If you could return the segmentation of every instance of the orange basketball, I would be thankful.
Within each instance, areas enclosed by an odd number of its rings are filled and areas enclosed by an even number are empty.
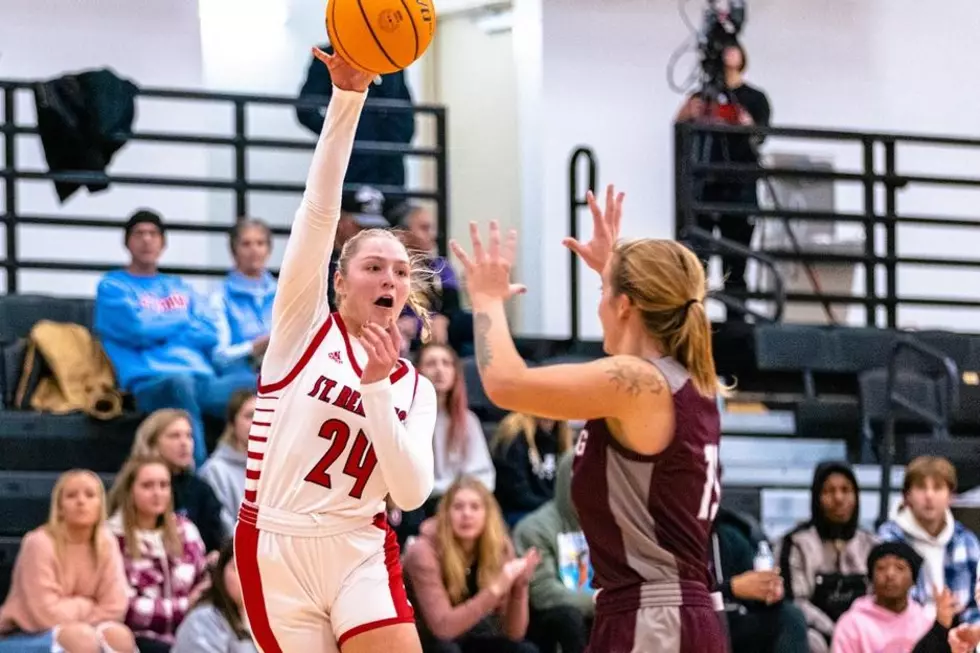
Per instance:
[[[421,57],[431,42],[435,29],[436,19],[433,0],[327,0],[326,21],[330,42],[336,53],[352,65],[365,71],[380,74],[392,73],[405,68]]]

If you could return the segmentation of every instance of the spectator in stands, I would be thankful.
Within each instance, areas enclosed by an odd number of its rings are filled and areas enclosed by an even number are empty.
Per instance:
[[[175,513],[173,509],[169,467],[162,459],[137,457],[128,460],[117,476],[110,494],[109,505],[111,513],[109,524],[122,553],[129,589],[129,604],[125,622],[134,632],[141,653],[167,653],[173,644],[176,630],[191,606],[201,597],[209,585],[204,546],[196,527],[187,519]]]
[[[473,347],[473,326],[472,315],[461,308],[458,278],[454,270],[447,259],[439,253],[436,242],[437,228],[435,219],[431,212],[420,206],[405,203],[391,216],[405,231],[404,238],[406,246],[410,251],[424,258],[432,277],[427,292],[431,315],[432,341],[438,343],[448,343],[457,351],[465,355],[471,354]],[[405,332],[414,340],[418,340],[420,323],[411,308],[407,307],[399,321],[406,326]]]
[[[173,509],[181,516],[191,521],[201,536],[207,551],[217,553],[231,533],[224,525],[231,522],[231,517],[222,514],[224,509],[210,484],[193,473],[193,450],[195,445],[191,435],[191,422],[186,412],[176,409],[160,409],[146,417],[137,429],[129,458],[157,457],[167,464],[171,475],[170,484],[173,496]]]
[[[432,498],[425,504],[428,517],[434,514],[438,501],[457,477],[467,475],[480,480],[491,492],[495,488],[495,468],[488,449],[487,440],[480,421],[468,407],[467,392],[460,359],[449,346],[438,344],[432,344],[424,347],[418,354],[418,370],[432,382],[437,394],[438,410],[434,438],[435,483]]]
[[[370,103],[361,117],[355,135],[355,144],[365,141],[406,145],[411,143],[415,130],[415,119],[413,111],[389,109],[373,110]],[[345,183],[398,187],[405,187],[404,156],[360,153],[355,146],[345,178]],[[326,67],[311,57],[306,79],[299,93],[300,99],[312,99],[329,101],[333,87]],[[411,103],[413,99],[403,70],[380,76],[380,81],[370,88],[370,99],[396,100]],[[296,106],[297,120],[317,136],[322,132],[326,106]],[[333,47],[329,43],[320,46],[325,52],[333,54]]]
[[[228,542],[222,549],[216,564],[210,570],[211,586],[205,591],[196,605],[186,616],[177,630],[173,653],[258,653],[250,634],[243,605],[242,590],[235,563],[233,543]]]
[[[571,447],[571,430],[566,422],[558,422],[517,413],[511,413],[502,420],[491,444],[491,451],[496,469],[496,495],[507,523],[511,527],[524,516],[553,498],[557,458]]]
[[[521,520],[514,529],[513,538],[518,555],[534,549],[540,554],[541,560],[530,582],[530,625],[528,638],[536,644],[542,653],[554,653],[559,645],[562,653],[582,653],[587,646],[594,612],[594,592],[590,586],[591,577],[587,547],[571,499],[571,471],[574,455],[570,451],[563,454],[559,462],[556,477],[554,498]]]
[[[385,229],[391,227],[385,216],[386,201],[383,194],[376,189],[368,186],[363,186],[355,191],[344,192],[342,198],[341,213],[334,242],[334,253],[328,264],[328,300],[331,310],[336,310],[336,298],[334,284],[341,252],[344,245],[348,240],[363,229],[378,228]]]
[[[424,650],[428,653],[473,653],[484,651],[498,653],[534,653],[537,649],[531,644],[523,642],[528,623],[528,583],[538,562],[538,554],[532,550],[521,558],[516,558],[494,497],[480,480],[462,476],[452,484],[441,501],[435,517],[423,523],[420,538],[408,546],[403,567],[417,607]]]
[[[794,529],[784,537],[777,555],[785,581],[786,598],[794,601],[806,617],[811,653],[826,653],[829,649],[835,623],[855,599],[866,594],[868,589],[866,560],[876,541],[873,534],[858,527],[859,506],[857,481],[850,466],[843,462],[823,462],[814,471],[811,493],[811,518]]]
[[[72,470],[62,474],[54,485],[48,523],[24,535],[14,567],[12,588],[0,611],[0,652],[27,653],[31,651],[98,651],[104,645],[119,653],[135,652],[134,636],[123,623],[127,606],[127,585],[122,569],[122,559],[115,540],[105,527],[106,517],[105,492],[100,478],[88,470]]]
[[[791,602],[784,600],[784,583],[778,569],[756,568],[755,558],[760,546],[766,539],[759,526],[751,517],[721,507],[718,511],[714,524],[712,536],[713,567],[724,601],[733,653],[805,653],[808,649],[806,621],[800,609]]]
[[[933,617],[921,605],[909,600],[909,593],[920,570],[922,559],[910,546],[900,541],[877,544],[869,555],[867,565],[872,582],[873,594],[857,598],[850,609],[842,615],[836,626],[832,647],[833,653],[877,653],[881,652],[948,653],[950,649],[947,639],[956,609],[955,601],[948,589],[936,592],[935,605],[939,608]]]
[[[953,518],[950,508],[951,497],[956,488],[956,471],[952,463],[941,457],[922,456],[911,461],[906,469],[903,488],[903,503],[895,519],[881,525],[878,535],[884,541],[906,541],[923,559],[922,569],[912,593],[912,598],[925,606],[930,617],[935,615],[935,607],[932,601],[935,588],[948,588],[952,593],[960,610],[956,616],[956,623],[979,623],[980,617],[974,592],[977,579],[977,568],[980,557],[980,542],[975,534]]]
[[[218,342],[212,354],[214,366],[221,375],[237,372],[253,372],[258,369],[269,342],[272,307],[277,285],[276,281],[266,267],[272,248],[272,231],[266,223],[256,218],[245,218],[237,222],[230,232],[230,249],[236,266],[225,278],[219,290],[211,296],[211,305],[215,318]]]
[[[724,80],[723,101],[713,101],[706,104],[700,93],[689,97],[675,119],[680,122],[716,123],[768,127],[771,120],[771,105],[764,91],[745,82],[743,75],[747,65],[747,55],[741,44],[733,40],[723,49]],[[707,150],[707,163],[729,163],[758,166],[760,161],[757,148],[765,138],[739,134],[713,134],[692,138],[692,157],[702,161]],[[756,177],[736,178],[728,177],[720,179],[708,179],[696,193],[698,201],[739,205],[744,209],[757,209],[759,204]],[[754,230],[754,218],[742,212],[724,212],[702,213],[697,216],[697,226],[712,233],[717,226],[722,237],[745,247],[750,247]],[[747,288],[745,277],[747,258],[734,254],[721,255],[726,289],[744,292]],[[705,262],[710,254],[703,243],[694,241],[701,249]],[[730,315],[729,319],[744,319],[744,315]],[[706,148],[705,138],[710,139],[710,146]]]
[[[247,390],[238,390],[231,398],[228,405],[226,426],[215,451],[201,469],[198,475],[211,486],[222,507],[221,516],[225,534],[229,535],[233,533],[239,509],[244,496],[246,470],[248,437],[255,410],[255,392]]]
[[[125,244],[131,255],[131,263],[127,268],[107,273],[99,284],[95,303],[94,328],[115,368],[120,386],[134,395],[139,409],[148,412],[161,408],[181,408],[190,414],[194,430],[196,464],[201,465],[207,457],[202,414],[222,417],[228,400],[234,389],[256,386],[256,374],[244,372],[218,377],[211,363],[211,354],[218,341],[210,307],[189,285],[178,277],[159,273],[158,262],[166,243],[164,225],[160,216],[152,211],[140,210],[130,217],[125,228]]]

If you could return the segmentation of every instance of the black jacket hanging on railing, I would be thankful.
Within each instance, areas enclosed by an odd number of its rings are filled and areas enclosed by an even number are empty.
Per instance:
[[[119,77],[110,69],[101,69],[68,75],[34,85],[38,130],[50,172],[72,172],[79,171],[104,173],[113,156],[125,143],[135,118],[135,99],[139,88],[130,81]],[[62,203],[83,184],[56,181],[54,186]],[[106,190],[108,183],[95,181],[85,184],[90,192]]]

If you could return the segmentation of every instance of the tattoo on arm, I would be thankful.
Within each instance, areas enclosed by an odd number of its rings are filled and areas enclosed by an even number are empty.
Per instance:
[[[633,397],[637,397],[646,392],[653,394],[660,394],[664,389],[664,384],[660,376],[651,370],[644,370],[638,366],[619,361],[606,371],[615,387]]]
[[[477,313],[474,317],[474,328],[475,344],[477,363],[478,367],[481,371],[486,369],[492,362],[493,355],[490,343],[488,339],[488,335],[492,325],[492,321],[489,315],[485,313]]]

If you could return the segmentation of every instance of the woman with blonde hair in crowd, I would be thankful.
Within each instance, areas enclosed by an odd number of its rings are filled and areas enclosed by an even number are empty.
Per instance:
[[[126,585],[119,548],[105,527],[106,517],[105,494],[101,479],[91,471],[75,469],[63,473],[54,486],[47,523],[24,536],[14,568],[12,585],[6,601],[0,608],[0,651],[22,652],[36,650],[87,653],[106,649],[122,653],[135,651],[134,635],[122,623],[127,607]]]
[[[223,515],[223,508],[211,485],[193,473],[194,443],[191,418],[187,412],[179,409],[166,408],[154,411],[141,422],[136,432],[129,457],[159,457],[168,465],[171,475],[174,510],[189,519],[197,528],[208,552],[216,553],[231,534],[225,525],[233,523],[230,515]]]
[[[177,630],[173,653],[256,653],[257,651],[250,634],[244,610],[241,585],[235,563],[233,543],[229,542],[222,549],[216,563],[210,570],[211,584]]]
[[[567,422],[540,418],[526,414],[514,412],[506,416],[501,422],[490,446],[497,474],[496,496],[508,525],[512,527],[524,516],[553,498],[557,462],[561,455],[572,447],[572,434]]]
[[[188,519],[174,513],[169,466],[162,458],[137,456],[129,459],[117,476],[109,497],[109,526],[121,549],[129,590],[129,603],[125,622],[135,633],[140,651],[144,653],[169,652],[177,628],[192,605],[201,597],[208,586],[204,545],[196,527]]]
[[[420,538],[408,547],[404,562],[404,569],[421,618],[424,648],[429,653],[473,653],[477,651],[492,651],[496,653],[531,653],[537,650],[533,645],[523,642],[528,623],[528,582],[539,560],[538,552],[532,548],[523,558],[516,558],[498,506],[491,493],[480,480],[463,476],[450,486],[440,502],[436,515],[422,524]]]
[[[256,395],[254,391],[245,389],[234,392],[227,407],[227,422],[216,449],[199,471],[199,476],[210,485],[222,506],[221,519],[225,532],[231,534],[234,530],[234,519],[238,512],[244,497],[248,436],[255,410]]]

